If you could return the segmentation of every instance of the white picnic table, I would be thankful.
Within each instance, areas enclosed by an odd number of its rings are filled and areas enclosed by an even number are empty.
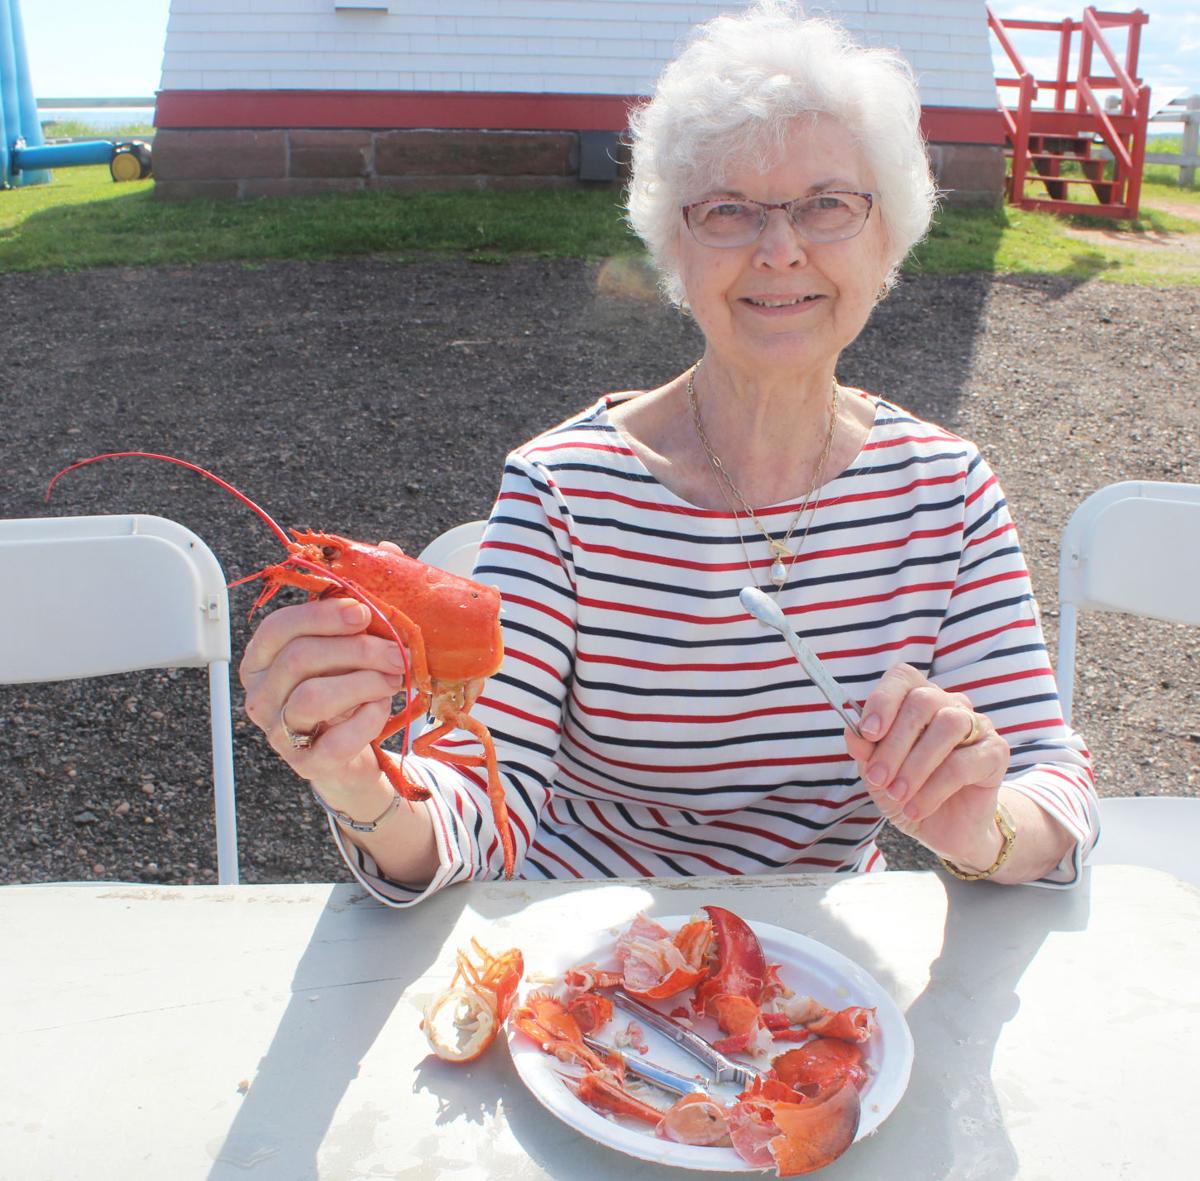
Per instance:
[[[449,983],[456,949],[477,935],[492,949],[551,947],[566,932],[618,923],[638,914],[688,915],[707,903],[808,935],[858,962],[905,1012],[916,1045],[910,1085],[892,1116],[821,1175],[826,1179],[1144,1179],[1183,1176],[1196,1166],[1195,1064],[1200,1058],[1200,891],[1159,870],[1101,865],[1073,892],[959,883],[934,872],[572,883],[483,883],[454,887],[405,913],[386,909],[353,884],[169,888],[139,885],[45,885],[0,887],[5,970],[0,975],[0,1177],[17,1181],[348,1181],[359,1178],[680,1181],[682,1170],[640,1162],[592,1142],[546,1112],[519,1080],[502,1039],[475,1065],[458,1067],[430,1058],[418,1024],[424,1003]]]

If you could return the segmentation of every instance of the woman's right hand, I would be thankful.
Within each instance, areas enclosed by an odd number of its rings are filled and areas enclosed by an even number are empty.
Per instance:
[[[393,641],[366,634],[369,609],[349,598],[330,598],[277,609],[264,618],[247,646],[238,672],[245,691],[245,712],[264,733],[274,750],[333,806],[353,816],[365,815],[379,801],[381,773],[369,744],[380,732],[391,713],[392,696],[404,689],[403,655]],[[284,711],[290,730],[299,734],[319,731],[316,740],[306,750],[294,747],[283,729]]]

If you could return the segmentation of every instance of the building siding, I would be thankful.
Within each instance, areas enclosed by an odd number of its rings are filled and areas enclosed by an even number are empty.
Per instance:
[[[645,95],[695,23],[740,6],[735,0],[716,3],[671,0],[389,0],[387,12],[336,10],[334,0],[172,0],[161,77],[161,90],[390,90]],[[827,0],[821,7],[852,30],[864,43],[898,48],[914,66],[925,105],[994,109],[997,102],[983,0]]]

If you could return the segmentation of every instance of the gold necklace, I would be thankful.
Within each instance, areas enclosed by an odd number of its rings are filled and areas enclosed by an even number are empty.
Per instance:
[[[730,493],[741,505],[744,512],[756,525],[774,556],[769,573],[770,580],[777,590],[785,584],[793,566],[807,539],[820,501],[818,491],[822,484],[835,433],[840,391],[837,381],[833,382],[828,430],[812,486],[794,516],[782,540],[772,536],[731,478],[709,441],[703,427],[693,380],[701,365],[698,361],[688,375],[687,396],[695,430],[723,496],[737,522],[739,540],[748,569],[757,583],[741,526],[741,516],[730,497]],[[790,548],[791,538],[806,511],[810,516],[794,552]]]

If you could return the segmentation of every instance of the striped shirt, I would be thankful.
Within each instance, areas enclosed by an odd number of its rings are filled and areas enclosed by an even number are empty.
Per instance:
[[[740,538],[738,517],[683,501],[651,475],[609,418],[623,394],[606,398],[510,454],[474,574],[502,591],[505,659],[471,712],[493,733],[517,848],[517,875],[530,879],[872,871],[885,867],[875,839],[883,821],[846,750],[841,721],[798,666],[782,638],[746,614],[737,597],[749,580],[747,553],[758,585],[767,585],[771,555],[762,536]],[[1007,784],[1041,806],[1076,838],[1073,850],[1042,884],[1073,885],[1098,827],[1088,751],[1063,720],[1023,555],[999,483],[973,444],[873,397],[875,416],[866,442],[849,468],[823,486],[808,536],[777,599],[792,623],[851,694],[862,700],[891,666],[906,661],[948,691],[965,693],[1011,746]],[[409,755],[404,767],[428,786],[441,867],[429,887],[411,888],[383,879],[370,856],[337,836],[352,872],[382,901],[403,907],[448,884],[502,874],[502,856],[481,773]],[[800,505],[787,501],[757,514],[772,535],[784,536]],[[478,749],[469,735],[447,749]]]

